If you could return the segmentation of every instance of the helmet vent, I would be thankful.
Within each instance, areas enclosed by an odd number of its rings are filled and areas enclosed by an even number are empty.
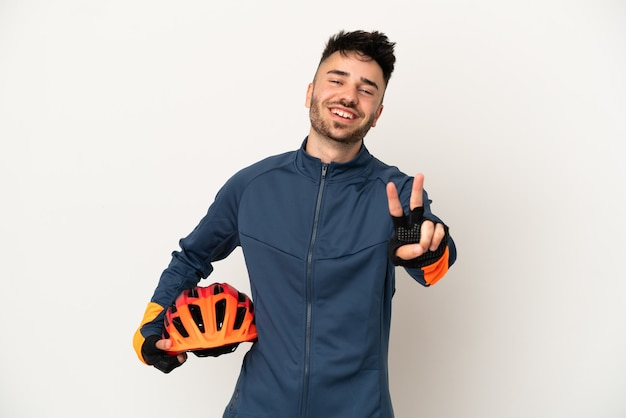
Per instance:
[[[196,288],[191,288],[193,289],[189,289],[189,291],[188,296],[194,298],[198,298],[199,296],[198,289]]]
[[[174,317],[176,318],[172,318],[172,323],[176,329],[180,334],[182,336],[186,338],[189,337],[189,334],[182,323],[181,319],[178,317]]]
[[[194,321],[201,333],[205,333],[205,327],[204,322],[202,316],[201,308],[197,305],[191,304],[188,305],[189,311]]]
[[[169,326],[170,326],[170,322],[167,317],[168,316],[165,316],[164,321],[165,326],[163,330],[163,336],[165,339],[169,339],[170,337],[168,330]]]
[[[213,294],[216,295],[217,295],[224,292],[224,291],[223,287],[219,285],[215,285],[214,288]]]
[[[216,325],[216,327],[218,331],[222,329],[225,316],[226,308],[226,300],[223,299],[215,303]]]
[[[242,325],[245,318],[246,314],[247,311],[245,307],[238,307],[237,310],[236,316],[233,328],[236,330],[240,329]]]

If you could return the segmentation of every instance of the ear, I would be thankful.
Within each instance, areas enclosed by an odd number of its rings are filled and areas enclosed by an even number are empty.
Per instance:
[[[307,89],[305,102],[305,106],[306,108],[310,108],[311,102],[312,93],[313,89],[313,83],[309,83]]]
[[[371,126],[374,127],[376,126],[377,121],[381,114],[384,106],[381,104],[378,109],[375,116],[374,120]]]

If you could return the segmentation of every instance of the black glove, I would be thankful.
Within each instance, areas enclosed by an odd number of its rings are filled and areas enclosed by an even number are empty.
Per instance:
[[[423,207],[415,207],[409,214],[398,217],[392,216],[394,227],[394,234],[389,243],[389,255],[394,265],[412,268],[419,268],[427,266],[439,260],[444,253],[447,245],[449,235],[448,228],[445,224],[444,226],[445,235],[438,248],[434,251],[427,250],[425,253],[413,259],[407,260],[402,259],[396,256],[396,250],[403,245],[419,243],[420,239],[420,229],[422,224],[429,219],[423,217],[424,211]]]
[[[147,364],[152,365],[163,373],[169,373],[174,369],[182,365],[176,356],[171,356],[164,351],[156,347],[156,342],[162,339],[157,335],[152,335],[147,337],[142,345],[142,355]]]

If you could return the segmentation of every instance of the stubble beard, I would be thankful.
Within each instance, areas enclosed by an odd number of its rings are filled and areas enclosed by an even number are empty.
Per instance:
[[[367,119],[365,124],[354,130],[348,130],[340,122],[332,121],[328,121],[323,118],[321,114],[319,100],[313,96],[311,99],[309,114],[312,129],[320,135],[338,144],[345,146],[350,146],[359,143],[365,136],[372,126],[375,120],[374,115],[370,115]],[[340,132],[337,134],[333,134],[333,131]],[[344,107],[351,107],[344,105]]]

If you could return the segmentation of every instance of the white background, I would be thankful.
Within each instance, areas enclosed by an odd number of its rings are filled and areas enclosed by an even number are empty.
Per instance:
[[[626,3],[620,0],[442,1],[381,2],[156,1],[0,0],[0,298],[0,414],[3,418],[218,417],[229,399],[246,344],[233,355],[212,359],[193,358],[168,376],[138,362],[130,341],[170,254],[204,214],[221,184],[237,170],[268,155],[297,148],[309,129],[305,94],[327,37],[341,29],[382,30],[397,44],[397,69],[391,80],[382,117],[365,141],[373,155],[410,173],[424,172],[434,211],[450,225],[459,249],[459,260],[443,281],[426,290],[400,271],[394,307],[390,361],[392,394],[398,418],[622,418],[626,416],[626,275],[623,271],[626,173],[623,162],[626,133]],[[227,281],[247,292],[246,272],[238,252],[216,265],[212,281]]]

